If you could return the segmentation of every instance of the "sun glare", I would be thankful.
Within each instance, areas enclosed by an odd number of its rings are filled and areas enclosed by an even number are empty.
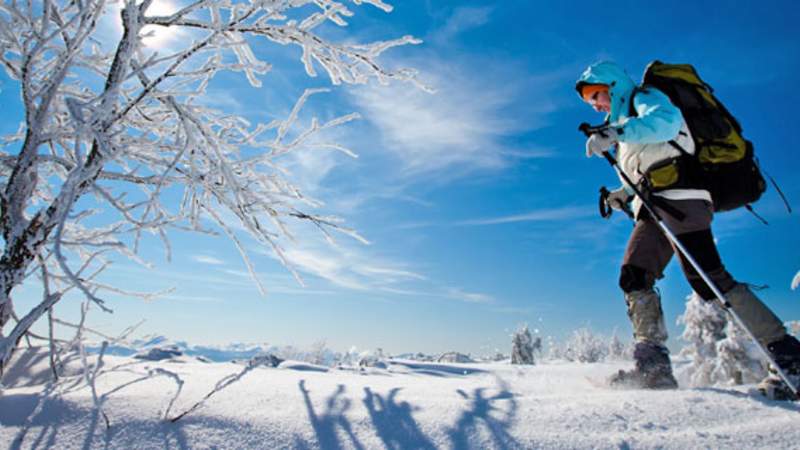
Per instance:
[[[178,35],[177,27],[170,28],[159,26],[147,26],[142,29],[143,35],[148,37],[143,38],[143,43],[147,46],[153,48],[160,48],[165,46]],[[147,10],[147,16],[168,16],[179,10],[179,7],[167,0],[155,0]]]
[[[149,48],[156,49],[162,48],[168,45],[171,41],[175,40],[180,33],[177,27],[170,28],[161,26],[148,25],[143,28],[141,35],[143,36],[142,40],[143,44]],[[149,16],[169,16],[181,8],[169,0],[154,0],[148,9],[146,15]],[[120,31],[122,30],[122,23],[117,14],[117,26]]]

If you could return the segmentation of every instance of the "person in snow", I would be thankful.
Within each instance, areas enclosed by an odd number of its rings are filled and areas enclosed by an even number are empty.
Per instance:
[[[586,142],[586,157],[599,156],[616,144],[616,156],[620,168],[635,183],[639,184],[650,167],[682,155],[669,141],[674,141],[690,154],[694,154],[694,143],[682,114],[661,91],[651,87],[640,89],[621,67],[611,62],[600,62],[586,68],[575,86],[582,99],[597,111],[606,113],[607,135],[592,134]],[[628,385],[656,389],[677,388],[665,342],[668,338],[659,295],[654,287],[674,253],[673,247],[631,188],[624,186],[611,192],[605,201],[615,209],[631,208],[636,220],[623,257],[619,281],[633,328],[635,343],[635,367],[628,371],[621,371],[610,379],[611,385]],[[711,229],[713,207],[710,192],[701,188],[666,189],[652,194],[657,212],[727,299],[746,325],[775,358],[777,364],[795,379],[800,379],[800,342],[788,333],[779,318],[755,296],[746,284],[738,283],[726,270],[717,251]],[[694,291],[707,301],[715,300],[715,295],[689,263],[679,254],[682,270]],[[774,373],[760,383],[759,388],[767,395],[786,398],[791,392]],[[676,219],[669,211],[683,213],[683,220]]]

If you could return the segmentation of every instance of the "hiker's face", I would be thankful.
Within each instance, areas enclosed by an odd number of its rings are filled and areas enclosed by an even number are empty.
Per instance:
[[[610,111],[610,97],[607,91],[602,90],[596,92],[590,98],[588,102],[589,104],[595,111],[609,113]]]

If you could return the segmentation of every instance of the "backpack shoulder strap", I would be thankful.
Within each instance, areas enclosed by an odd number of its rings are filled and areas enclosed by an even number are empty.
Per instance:
[[[629,117],[637,117],[638,115],[634,103],[634,99],[637,93],[642,92],[646,92],[649,88],[645,85],[637,85],[631,94],[629,102]],[[690,155],[684,148],[673,139],[673,140],[668,141],[670,145],[679,151],[683,155]]]
[[[629,117],[637,117],[638,114],[635,108],[634,101],[635,96],[640,92],[646,91],[646,88],[643,86],[637,85],[633,90],[631,94],[630,94],[628,114]]]

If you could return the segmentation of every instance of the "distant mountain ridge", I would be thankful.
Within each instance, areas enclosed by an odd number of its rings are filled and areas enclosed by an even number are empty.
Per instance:
[[[215,362],[223,362],[235,360],[246,360],[258,355],[281,352],[282,348],[264,343],[233,343],[219,346],[199,345],[193,345],[183,341],[173,341],[165,336],[152,334],[124,343],[118,343],[107,346],[106,354],[118,356],[131,356],[148,352],[157,348],[176,350],[184,355],[194,357],[202,357]],[[99,352],[101,346],[98,342],[87,345],[87,350],[91,352]]]

